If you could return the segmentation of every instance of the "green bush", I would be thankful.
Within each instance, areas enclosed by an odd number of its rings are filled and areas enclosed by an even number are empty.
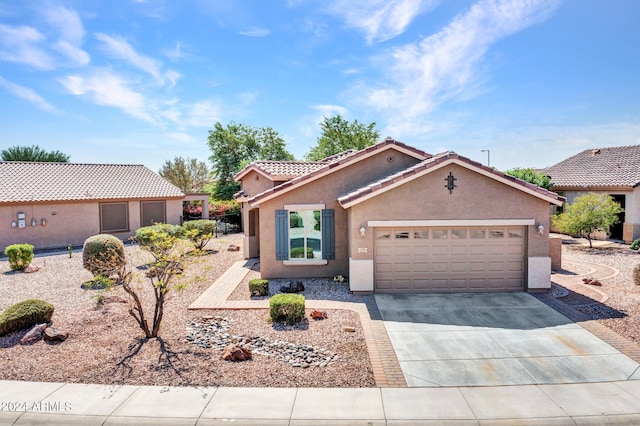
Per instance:
[[[33,249],[34,251],[34,246],[27,244],[15,244],[5,247],[4,254],[8,256],[9,265],[12,270],[24,270],[26,266],[28,266],[32,260],[34,256]]]
[[[290,325],[296,324],[304,319],[305,315],[305,299],[303,295],[297,294],[277,294],[270,298],[270,317],[273,322],[285,322]]]
[[[99,234],[86,239],[83,245],[83,267],[88,270],[95,276],[100,275],[109,276],[117,272],[126,263],[123,242],[118,238],[112,235],[106,234]]]
[[[640,250],[640,238],[638,238],[631,243],[630,248],[631,250],[636,251]]]
[[[268,296],[269,290],[268,284],[268,280],[262,279],[253,279],[249,281],[249,288],[251,296]]]
[[[114,283],[112,279],[104,275],[98,274],[92,279],[83,283],[81,287],[85,290],[98,290],[109,289]]]
[[[48,323],[53,315],[54,307],[47,302],[37,299],[30,299],[13,305],[0,314],[0,337],[14,331],[25,329],[37,324]]]
[[[291,251],[291,258],[303,258],[305,252],[304,247],[299,247],[297,248],[292,248]],[[313,259],[314,257],[313,248],[308,247],[306,250],[306,258],[309,259]]]
[[[216,226],[216,222],[212,220],[202,220],[186,221],[183,226],[186,235],[194,244],[198,249],[202,250],[208,242],[215,234]]]
[[[185,229],[178,225],[159,223],[156,224],[139,228],[136,230],[135,239],[137,243],[144,247],[152,247],[157,234],[162,233],[172,237],[178,238],[180,239],[185,237]]]

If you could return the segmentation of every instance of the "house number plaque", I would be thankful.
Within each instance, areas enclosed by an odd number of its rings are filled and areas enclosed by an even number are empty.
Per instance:
[[[452,173],[450,170],[449,176],[444,179],[447,183],[445,186],[449,191],[450,194],[452,194],[452,191],[458,186],[454,183],[457,179],[452,174]]]

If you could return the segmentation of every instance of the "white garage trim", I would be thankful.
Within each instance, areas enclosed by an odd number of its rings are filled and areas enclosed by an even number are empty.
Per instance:
[[[489,226],[526,226],[535,224],[535,219],[479,219],[477,220],[374,220],[366,222],[368,227],[441,227],[443,226],[450,227]]]

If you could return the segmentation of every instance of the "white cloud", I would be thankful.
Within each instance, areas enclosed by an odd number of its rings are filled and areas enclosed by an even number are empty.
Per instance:
[[[416,16],[436,7],[441,0],[335,0],[329,4],[328,11],[343,17],[348,25],[364,32],[368,43],[385,41],[393,38],[403,33]]]
[[[212,126],[217,121],[221,121],[222,111],[221,105],[217,102],[206,100],[204,101],[196,102],[188,107],[185,116],[185,123],[192,126],[203,127]]]
[[[173,61],[177,61],[187,56],[185,52],[183,51],[183,47],[181,43],[180,42],[176,42],[175,48],[167,49],[163,52],[166,57]]]
[[[9,92],[18,97],[25,100],[39,108],[46,111],[53,112],[57,112],[56,108],[50,104],[33,90],[29,88],[22,86],[7,80],[0,76],[0,86],[5,88]]]
[[[167,79],[172,86],[180,76],[180,74],[172,70],[162,72],[163,63],[151,57],[140,54],[122,37],[114,37],[101,33],[96,33],[95,36],[98,40],[102,41],[108,53],[114,57],[125,61],[129,63],[133,66],[147,73],[156,79],[159,83],[164,84]]]
[[[79,66],[87,66],[90,62],[90,58],[89,54],[85,51],[75,46],[64,40],[61,40],[52,47],[73,61],[73,63]]]
[[[0,24],[0,60],[24,64],[40,70],[50,70],[55,68],[53,61],[50,55],[39,45],[45,40],[45,36],[36,29],[28,26],[20,26],[18,27]]]
[[[324,117],[331,117],[338,114],[342,116],[346,116],[348,109],[344,107],[336,105],[316,105],[312,108],[320,113],[320,121],[322,121]]]
[[[171,132],[167,134],[167,136],[178,141],[186,143],[190,143],[193,141],[193,137],[190,135],[186,133],[182,132]]]
[[[269,29],[263,28],[253,28],[244,31],[240,31],[239,34],[251,37],[264,37],[270,34],[271,33]]]
[[[480,65],[489,49],[499,40],[547,18],[557,7],[559,0],[480,0],[465,13],[458,16],[447,26],[439,32],[425,38],[419,42],[392,49],[382,59],[386,64],[387,80],[385,84],[371,87],[357,87],[356,92],[365,92],[364,104],[395,118],[394,126],[400,129],[415,128],[419,130],[430,124],[424,122],[426,116],[440,104],[451,99],[466,99],[479,92],[478,84],[481,79]]]
[[[87,52],[81,49],[82,44],[85,33],[82,22],[76,11],[60,6],[45,7],[40,10],[46,21],[60,33],[60,40],[52,46],[53,48],[68,58],[72,60],[75,65],[84,66],[88,65],[90,61],[90,57]]]
[[[148,122],[153,123],[155,122],[149,111],[149,103],[143,95],[132,90],[128,86],[127,82],[112,72],[105,70],[99,70],[85,76],[75,75],[68,76],[60,80],[64,87],[72,94],[85,97],[95,104],[119,108],[129,115]]]

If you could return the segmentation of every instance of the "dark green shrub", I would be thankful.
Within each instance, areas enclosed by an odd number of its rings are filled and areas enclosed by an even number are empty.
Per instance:
[[[30,299],[13,305],[0,314],[0,337],[14,331],[25,329],[37,324],[48,323],[53,315],[54,307],[47,302],[37,299]]]
[[[33,251],[35,247],[29,244],[14,244],[6,247],[3,253],[8,256],[9,265],[12,270],[24,270],[26,266],[28,266],[33,259],[34,255]]]
[[[114,282],[112,279],[104,275],[98,274],[92,279],[83,283],[81,287],[85,290],[99,290],[108,289],[113,286]]]
[[[296,324],[304,319],[305,315],[305,299],[303,295],[297,294],[276,294],[270,298],[270,317],[273,322],[285,322],[290,325]]]
[[[90,237],[85,240],[83,247],[83,266],[95,276],[100,275],[109,276],[115,274],[124,266],[125,262],[124,244],[120,239],[112,235],[106,234],[100,234]]]
[[[253,279],[249,281],[249,288],[251,296],[268,296],[269,293],[268,280],[262,279]]]
[[[631,243],[630,248],[631,250],[636,251],[640,250],[640,238],[638,238]]]
[[[212,220],[195,220],[193,221],[188,221],[183,224],[185,234],[194,244],[197,249],[202,250],[210,240],[210,239],[214,237],[216,228],[216,222]]]
[[[291,258],[303,258],[305,250],[304,247],[299,247],[297,248],[292,248],[291,251]],[[314,257],[313,249],[309,247],[306,250],[306,258],[309,259],[313,259]]]

